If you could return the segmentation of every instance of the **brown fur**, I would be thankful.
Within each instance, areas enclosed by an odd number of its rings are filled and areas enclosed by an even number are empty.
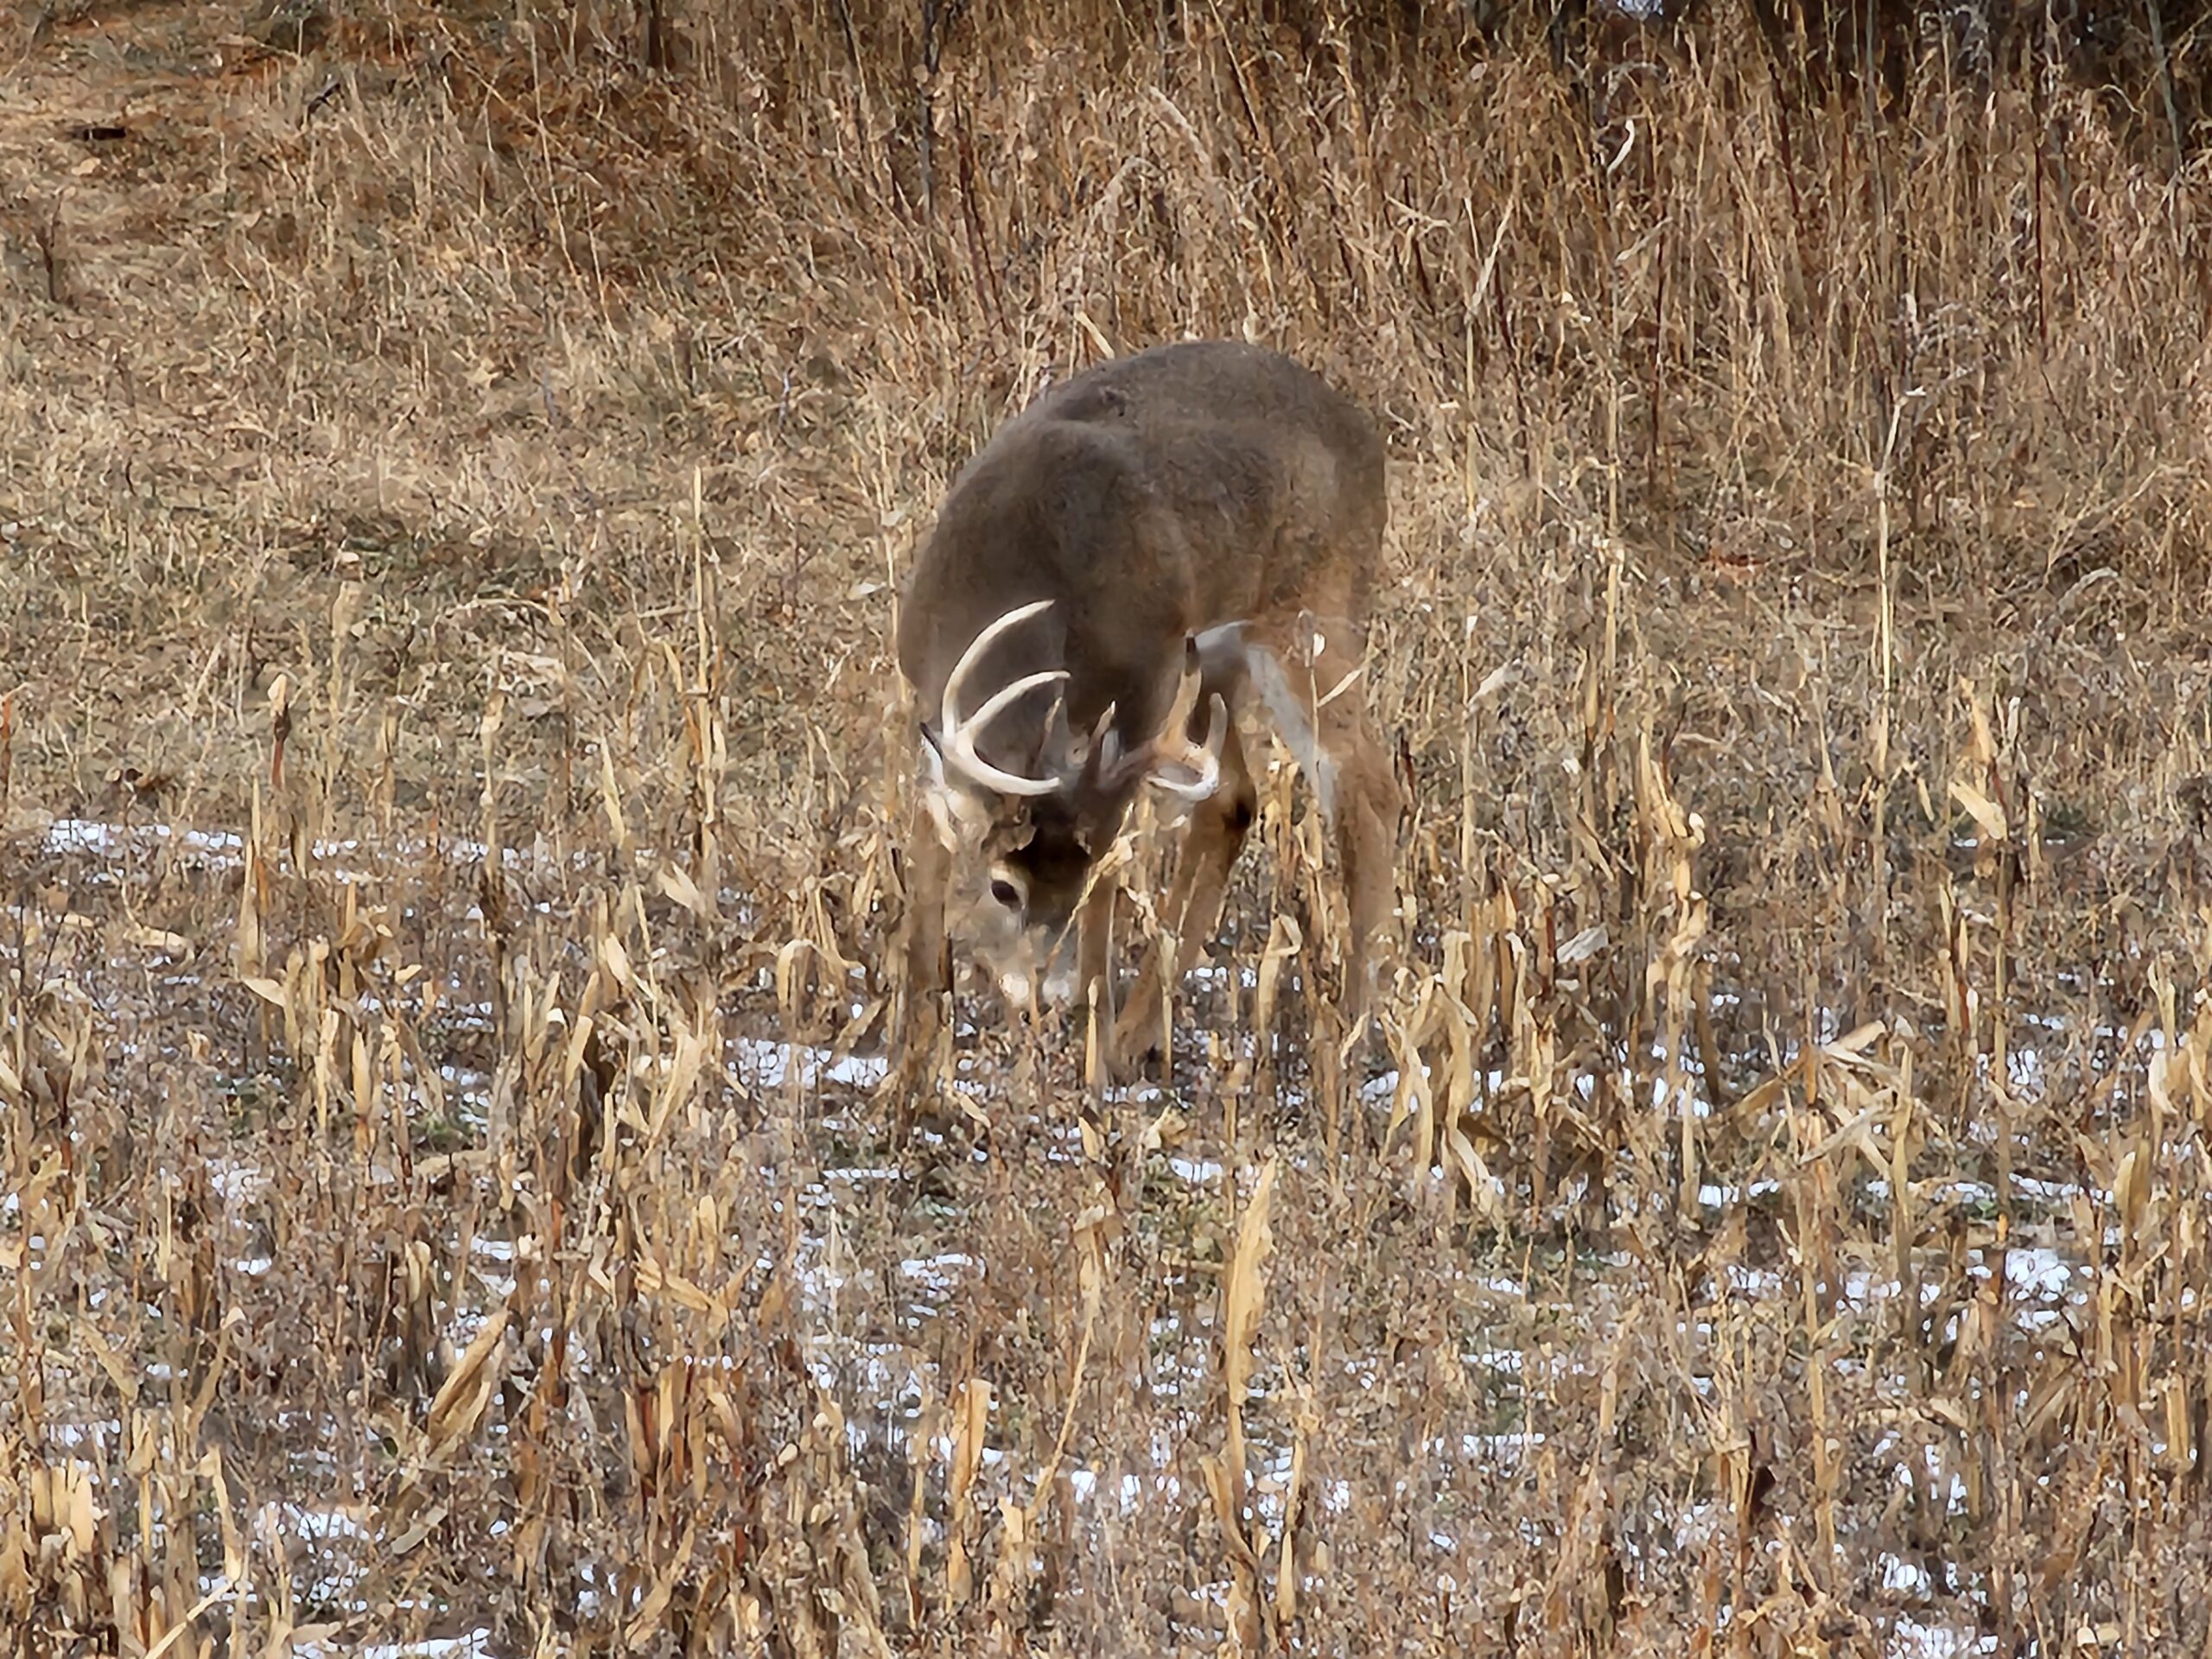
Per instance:
[[[1063,778],[1052,795],[1019,798],[954,781],[952,846],[923,813],[909,838],[908,1006],[901,1038],[907,1069],[932,1048],[949,978],[947,911],[992,968],[1027,970],[1022,955],[1077,922],[1077,994],[1110,1011],[1111,879],[1091,882],[1094,863],[1116,840],[1141,779],[1102,779],[1081,762],[1108,710],[1123,753],[1158,736],[1198,637],[1239,624],[1234,636],[1207,638],[1192,737],[1204,736],[1214,695],[1241,710],[1256,689],[1289,696],[1336,782],[1332,813],[1349,904],[1348,1012],[1357,1019],[1369,996],[1370,938],[1388,924],[1398,807],[1396,784],[1361,714],[1362,664],[1369,598],[1386,518],[1384,445],[1365,413],[1302,365],[1271,351],[1227,341],[1166,345],[1099,365],[1049,391],[993,438],[956,480],[906,587],[898,653],[931,734],[949,674],[982,629],[1024,602],[1049,598],[1052,608],[1010,629],[978,658],[967,707],[1022,675],[1065,669],[1065,682],[1031,691],[989,723],[977,744],[981,760],[1022,775]],[[1257,799],[1232,720],[1221,749],[1219,788],[1192,810],[1164,919],[1180,942],[1173,984],[1209,938]],[[1149,961],[1107,1056],[1133,1062],[1160,1039],[1162,966]],[[991,896],[994,880],[1020,896],[1011,906]]]

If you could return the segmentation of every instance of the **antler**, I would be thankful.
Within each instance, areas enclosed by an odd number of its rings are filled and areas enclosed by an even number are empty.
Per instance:
[[[1220,782],[1220,757],[1227,730],[1227,708],[1223,696],[1217,692],[1211,696],[1207,738],[1203,746],[1191,742],[1179,730],[1164,732],[1154,745],[1154,764],[1148,780],[1156,787],[1192,802],[1205,800],[1217,791]],[[1196,776],[1185,783],[1165,776],[1159,767],[1179,763],[1190,766]]]
[[[944,684],[941,709],[945,760],[976,782],[1008,795],[1034,797],[1051,794],[1061,787],[1061,779],[1030,778],[1000,768],[982,760],[975,748],[979,732],[1020,697],[1036,689],[1067,680],[1065,669],[1029,674],[1000,689],[970,715],[963,715],[959,701],[966,680],[990,645],[1014,626],[1051,608],[1052,600],[1038,600],[1004,613],[979,632],[959,658]]]
[[[1203,746],[1191,742],[1187,728],[1203,683],[1192,645],[1175,697],[1156,738],[1147,746],[1149,781],[1156,787],[1191,802],[1209,798],[1219,788],[1221,750],[1226,738],[1227,714],[1225,701],[1218,692],[1211,696],[1207,739]],[[1165,776],[1162,768],[1178,764],[1189,766],[1195,775],[1187,783]]]
[[[1093,744],[1101,778],[1117,781],[1141,772],[1154,787],[1194,803],[1210,798],[1219,787],[1221,752],[1226,737],[1228,715],[1225,701],[1218,692],[1212,696],[1207,737],[1203,745],[1193,743],[1186,733],[1203,683],[1194,645],[1189,651],[1175,697],[1154,738],[1125,756],[1120,753],[1118,735],[1108,729],[1114,712],[1109,705]],[[1169,778],[1163,769],[1177,766],[1188,766],[1195,776],[1186,781]]]

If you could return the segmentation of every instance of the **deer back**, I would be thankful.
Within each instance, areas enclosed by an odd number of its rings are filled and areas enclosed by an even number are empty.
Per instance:
[[[1229,341],[1166,345],[1099,365],[1048,391],[974,457],[950,490],[906,587],[899,640],[899,660],[925,711],[935,708],[950,670],[978,633],[1010,609],[1037,599],[1053,601],[1045,617],[995,641],[978,666],[977,683],[995,687],[1033,672],[1065,671],[1061,686],[1033,691],[995,724],[985,753],[1016,766],[1034,762],[1056,740],[1056,722],[1079,741],[1110,705],[1125,747],[1153,734],[1174,695],[1188,637],[1224,624],[1281,614],[1322,599],[1365,610],[1368,553],[1379,542],[1384,510],[1383,445],[1364,413],[1304,366],[1270,351]]]

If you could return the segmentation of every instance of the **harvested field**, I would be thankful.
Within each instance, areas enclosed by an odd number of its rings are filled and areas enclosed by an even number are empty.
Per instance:
[[[2203,111],[2212,29],[2189,5],[1895,8],[1879,48],[1821,52],[1821,4],[1692,7],[1688,22],[1408,4],[465,3],[66,0],[0,16],[0,1655],[1297,1654],[2164,1655],[2212,1651],[2212,156]],[[1119,350],[1191,334],[1243,336],[1301,356],[1373,410],[1391,446],[1391,526],[1366,677],[1411,798],[1398,869],[1403,940],[1365,1039],[1336,1018],[1341,909],[1311,790],[1276,745],[1218,945],[1179,990],[1170,1066],[1087,1115],[1079,1043],[970,988],[943,1076],[886,1090],[914,725],[889,650],[899,579],[958,465],[1045,384]],[[1163,891],[1168,845],[1146,840],[1131,879]]]

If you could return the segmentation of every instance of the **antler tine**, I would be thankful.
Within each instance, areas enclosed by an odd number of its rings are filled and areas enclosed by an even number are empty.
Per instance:
[[[976,734],[1017,699],[1035,689],[1067,680],[1066,671],[1047,671],[1026,676],[1001,689],[946,739],[948,755],[973,779],[1007,794],[1032,797],[1050,794],[1061,786],[1058,779],[1030,778],[1000,768],[982,759],[976,750]]]
[[[1188,706],[1178,725],[1164,731],[1154,747],[1159,761],[1179,760],[1192,766],[1196,775],[1187,783],[1171,779],[1155,770],[1149,779],[1157,788],[1193,802],[1211,798],[1220,786],[1220,756],[1226,738],[1228,714],[1225,701],[1219,692],[1211,696],[1207,739],[1203,747],[1191,743],[1178,730],[1188,719]]]
[[[1171,705],[1159,728],[1160,740],[1163,744],[1171,743],[1183,734],[1197,705],[1202,684],[1195,649],[1186,643],[1185,666]]]
[[[942,721],[948,732],[964,723],[958,706],[961,690],[989,645],[1012,628],[1052,607],[1052,600],[1038,600],[1005,613],[979,631],[966,647],[946,680],[942,700]]]
[[[1204,745],[1192,742],[1186,733],[1203,690],[1203,677],[1194,653],[1189,656],[1168,711],[1153,738],[1122,758],[1113,750],[1114,734],[1102,728],[1097,761],[1102,779],[1123,781],[1141,774],[1154,787],[1190,801],[1205,800],[1217,791],[1220,781],[1220,754],[1227,736],[1229,710],[1220,693],[1212,694],[1207,736]],[[1164,767],[1186,766],[1194,775],[1185,781],[1166,776]]]
[[[940,708],[946,759],[976,782],[1006,794],[1029,797],[1049,795],[1060,787],[1060,780],[1029,778],[994,766],[982,759],[976,748],[976,734],[995,716],[1029,691],[1068,679],[1066,671],[1047,671],[1024,677],[999,690],[970,715],[963,715],[959,703],[964,683],[991,644],[1010,629],[1050,608],[1052,601],[1041,599],[1008,611],[982,629],[969,643],[946,680]]]
[[[1084,775],[1096,780],[1113,777],[1121,763],[1122,741],[1119,734],[1114,730],[1118,704],[1109,700],[1077,752]]]

